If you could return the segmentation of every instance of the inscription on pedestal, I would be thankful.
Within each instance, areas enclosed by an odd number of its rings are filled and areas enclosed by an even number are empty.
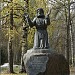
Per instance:
[[[45,72],[46,68],[46,65],[48,61],[48,56],[44,56],[36,55],[35,56],[31,56],[27,63],[26,64],[27,68],[26,66],[28,75],[36,75],[41,72]]]

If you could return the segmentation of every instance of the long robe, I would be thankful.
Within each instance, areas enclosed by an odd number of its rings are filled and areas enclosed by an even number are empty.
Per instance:
[[[48,16],[45,17],[46,16],[41,17],[35,17],[32,22],[28,16],[27,21],[29,23],[30,27],[31,27],[35,26],[36,28],[36,30],[34,38],[34,44],[33,48],[37,49],[41,48],[42,49],[48,49],[49,47],[48,38],[47,27],[50,23],[50,20]]]

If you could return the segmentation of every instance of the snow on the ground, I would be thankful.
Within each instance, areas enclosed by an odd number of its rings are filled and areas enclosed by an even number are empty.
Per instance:
[[[4,63],[2,66],[1,64],[1,68],[4,68],[9,66],[9,63]]]
[[[9,63],[4,63],[4,64],[0,66],[2,68],[8,68],[9,67]],[[19,65],[13,65],[13,67],[19,67]]]

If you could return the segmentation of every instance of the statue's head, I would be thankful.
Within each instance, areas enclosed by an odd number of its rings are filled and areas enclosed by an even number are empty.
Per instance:
[[[45,15],[44,14],[44,10],[42,8],[38,8],[37,11],[37,17],[44,17]]]

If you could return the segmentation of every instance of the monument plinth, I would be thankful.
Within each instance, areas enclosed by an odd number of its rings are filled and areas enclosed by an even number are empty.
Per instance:
[[[41,72],[45,72],[46,70],[46,65],[49,59],[48,56],[47,52],[45,53],[41,52],[41,50],[36,51],[32,49],[33,50],[29,50],[24,56],[24,61],[27,73],[29,74],[27,75],[37,75]],[[39,51],[39,52],[38,53],[38,51]]]
[[[48,39],[47,26],[51,24],[50,23],[49,15],[48,13],[45,17],[44,12],[42,8],[38,8],[40,9],[37,9],[37,15],[33,20],[33,21],[30,20],[29,15],[25,14],[27,13],[24,14],[27,22],[31,28],[32,27],[35,26],[36,28],[36,30],[34,38],[34,45],[32,49],[28,50],[26,54],[25,54],[23,58],[25,67],[27,74],[28,75],[69,75],[69,70],[68,63],[64,56],[56,53],[57,52],[54,52],[51,50],[50,49],[48,41]]]
[[[27,74],[28,75],[69,75],[68,63],[66,59],[65,59],[63,55],[59,54],[57,54],[57,53],[52,51],[49,49],[36,49],[38,50],[30,49],[32,50],[28,50],[26,54],[24,56],[24,62]]]

